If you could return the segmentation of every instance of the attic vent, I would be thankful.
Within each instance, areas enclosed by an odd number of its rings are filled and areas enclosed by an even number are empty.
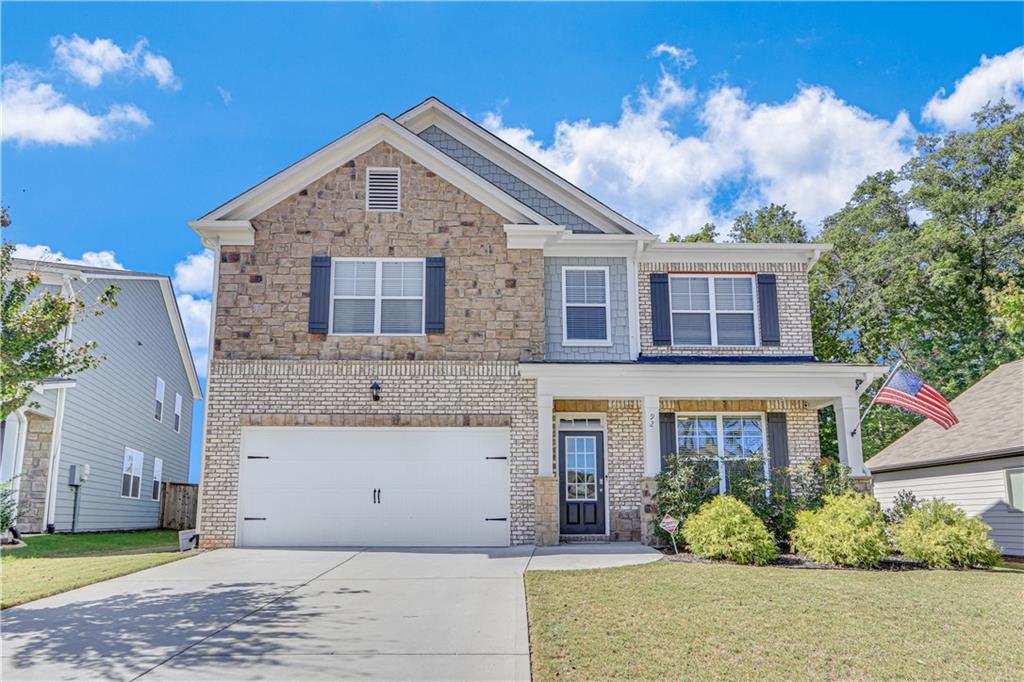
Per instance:
[[[400,211],[400,172],[398,168],[369,168],[367,172],[366,205],[368,211]]]

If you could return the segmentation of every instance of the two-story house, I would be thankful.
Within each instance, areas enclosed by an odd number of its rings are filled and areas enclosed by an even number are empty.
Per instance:
[[[21,513],[15,525],[21,533],[89,531],[155,528],[160,524],[161,483],[188,481],[193,404],[202,394],[169,277],[161,275],[54,262],[13,259],[13,272],[18,275],[34,271],[42,281],[34,296],[47,290],[80,300],[88,310],[63,333],[77,346],[92,342],[102,362],[71,379],[54,377],[34,387],[27,404],[0,422],[0,481],[11,481]],[[97,297],[111,285],[117,285],[116,307],[103,308],[100,316],[93,315]]]
[[[863,475],[860,435],[851,433],[858,414],[858,394],[883,371],[878,367],[826,364],[813,358],[807,274],[826,245],[667,244],[432,97],[397,118],[380,115],[190,224],[217,256],[200,511],[201,542],[205,547],[293,545],[497,546],[577,539],[637,540],[645,537],[653,482],[667,452],[715,457],[726,492],[731,460],[767,456],[768,469],[819,456],[817,409],[835,405],[842,461]]]

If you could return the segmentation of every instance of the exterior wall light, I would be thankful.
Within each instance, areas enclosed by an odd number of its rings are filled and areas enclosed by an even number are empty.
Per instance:
[[[380,394],[381,386],[375,381],[370,385],[371,397],[373,401],[380,401]]]

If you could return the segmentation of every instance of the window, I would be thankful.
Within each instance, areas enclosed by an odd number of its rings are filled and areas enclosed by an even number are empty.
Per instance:
[[[764,459],[763,473],[767,477],[769,464],[765,455],[764,421],[762,415],[713,415],[682,415],[677,417],[677,453],[679,457],[699,458],[708,461],[709,465],[718,469],[719,493],[724,495],[728,490],[730,477],[749,468],[753,459]],[[762,474],[760,467],[756,473]]]
[[[182,409],[182,395],[175,393],[174,418],[174,429],[176,432],[180,432]]]
[[[1009,507],[1015,511],[1024,512],[1024,468],[1006,470],[1006,478],[1007,496]]]
[[[418,335],[424,333],[424,283],[425,263],[424,259],[336,259],[334,263],[333,284],[332,333],[348,335]]]
[[[160,494],[162,478],[162,459],[158,458],[154,458],[153,478],[152,485],[151,496],[152,500],[157,501],[160,499]]]
[[[709,277],[682,275],[672,275],[670,279],[670,295],[672,319],[672,344],[677,345],[749,346],[757,345],[754,290],[754,276],[723,276]]]
[[[366,180],[366,210],[371,211],[395,212],[400,210],[400,168],[368,168]]]
[[[610,341],[608,326],[609,312],[608,267],[591,268],[565,267],[562,271],[563,313],[563,345],[609,345]]]
[[[121,496],[127,498],[139,499],[141,491],[141,482],[144,456],[142,452],[126,447],[124,451]]]
[[[162,421],[163,406],[165,390],[165,382],[159,377],[157,377],[155,398],[156,400],[154,417],[158,421]]]
[[[596,458],[596,436],[567,436],[565,440],[566,456],[566,491],[565,500],[570,501],[597,501]]]

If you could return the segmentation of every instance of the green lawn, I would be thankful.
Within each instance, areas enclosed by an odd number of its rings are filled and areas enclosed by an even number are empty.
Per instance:
[[[0,552],[0,608],[5,608],[179,559],[185,556],[177,552],[177,532],[172,530],[38,536],[26,538],[27,547]]]
[[[992,680],[1017,678],[1024,667],[1024,607],[1024,570],[882,572],[742,567],[722,564],[691,564],[662,561],[642,566],[590,571],[526,573],[533,672],[538,681],[566,677],[581,680],[618,679],[877,679]]]

